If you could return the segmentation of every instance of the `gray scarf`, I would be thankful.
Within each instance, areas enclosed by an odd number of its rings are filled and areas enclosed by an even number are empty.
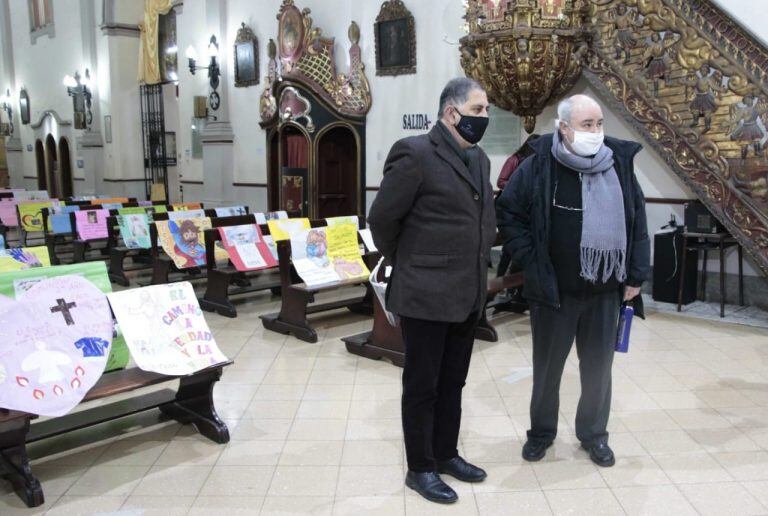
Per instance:
[[[593,283],[597,283],[598,277],[605,284],[613,274],[620,283],[626,279],[626,259],[627,237],[626,233],[623,194],[614,166],[613,151],[604,144],[594,157],[583,157],[567,151],[561,143],[559,131],[554,131],[552,153],[556,160],[573,171],[578,172],[581,178],[583,217],[580,249],[581,277]]]

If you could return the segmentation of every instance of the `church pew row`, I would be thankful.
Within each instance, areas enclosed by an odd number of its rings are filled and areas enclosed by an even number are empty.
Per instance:
[[[43,487],[33,471],[27,448],[29,444],[138,414],[157,409],[166,417],[184,424],[193,424],[202,435],[219,444],[228,443],[230,438],[228,427],[219,417],[215,408],[213,394],[214,386],[223,374],[223,369],[234,362],[228,360],[188,375],[170,375],[147,371],[135,367],[105,372],[79,403],[86,406],[81,410],[61,416],[39,420],[37,415],[22,411],[0,408],[0,476],[11,483],[15,491],[28,507],[37,507],[44,503]],[[142,389],[176,381],[179,385],[149,392],[137,392]],[[102,268],[103,279],[102,284],[110,285],[106,278],[106,268]]]
[[[207,283],[204,295],[199,300],[200,305],[203,310],[211,312],[215,311],[221,315],[232,318],[237,317],[237,311],[229,296],[271,290],[273,294],[279,295],[281,283],[278,270],[274,268],[248,272],[238,271],[230,261],[225,265],[216,263],[214,252],[217,242],[222,241],[218,227],[256,224],[256,218],[255,213],[243,216],[212,219],[212,229],[207,229],[204,233],[206,254],[206,269]],[[269,235],[269,227],[265,224],[259,225],[262,235]]]
[[[279,312],[260,315],[264,328],[283,334],[291,334],[304,341],[314,343],[318,340],[317,333],[307,318],[308,315],[344,308],[354,313],[370,316],[373,312],[373,291],[367,278],[348,279],[313,287],[308,286],[302,281],[293,265],[291,258],[291,240],[277,241],[278,262],[281,290],[281,307]],[[365,295],[346,299],[314,305],[316,294],[340,289],[352,286],[364,286],[366,290]],[[379,253],[366,253],[362,258],[369,269],[375,264],[379,257]],[[320,227],[326,224],[326,220],[315,220],[311,222],[312,227]],[[359,244],[363,242],[358,235]]]
[[[401,368],[404,364],[405,350],[400,325],[392,326],[387,319],[386,314],[380,304],[378,298],[375,298],[372,330],[347,337],[341,339],[350,353],[376,360],[385,358]],[[518,288],[523,285],[523,272],[518,272],[489,278],[487,282],[487,299],[475,332],[475,339],[491,342],[498,342],[498,333],[487,317],[488,310],[498,306],[494,301],[496,295],[509,289]],[[522,313],[517,307],[512,310],[518,313]],[[379,274],[383,280],[383,268]]]

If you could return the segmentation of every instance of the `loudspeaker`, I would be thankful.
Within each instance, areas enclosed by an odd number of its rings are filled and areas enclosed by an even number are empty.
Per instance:
[[[725,228],[720,223],[711,213],[701,201],[693,201],[684,204],[684,219],[685,231],[692,233],[712,233],[712,234],[725,232]]]
[[[675,231],[658,233],[654,237],[654,252],[652,298],[656,301],[671,303],[677,303],[678,283],[682,262],[682,227]],[[698,256],[696,252],[689,252],[686,257],[682,304],[688,304],[695,301],[697,289],[697,260]]]

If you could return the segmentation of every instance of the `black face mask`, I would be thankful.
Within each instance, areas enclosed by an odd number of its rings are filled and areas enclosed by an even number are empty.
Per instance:
[[[456,108],[456,111],[461,117],[458,123],[455,127],[460,136],[466,141],[471,144],[477,144],[483,137],[489,123],[489,117],[468,116],[461,114]]]

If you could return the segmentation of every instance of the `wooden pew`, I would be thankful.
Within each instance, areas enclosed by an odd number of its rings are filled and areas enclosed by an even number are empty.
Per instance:
[[[386,315],[377,298],[374,301],[374,314],[372,330],[355,335],[343,338],[347,349],[350,353],[377,360],[385,358],[401,368],[404,364],[404,357],[405,351],[400,326],[394,327],[387,320]],[[498,333],[488,319],[487,310],[496,307],[494,299],[497,294],[508,289],[517,288],[523,285],[523,273],[519,272],[498,277],[489,277],[487,283],[487,299],[475,332],[475,339],[493,342],[498,342]],[[383,279],[384,270],[382,266],[379,272],[379,278]]]
[[[3,477],[10,481],[18,495],[28,507],[37,507],[44,503],[43,489],[39,480],[34,476],[27,451],[27,444],[157,408],[166,416],[183,424],[193,424],[201,434],[219,444],[230,442],[228,427],[219,417],[215,409],[213,395],[214,384],[221,378],[223,367],[230,365],[231,361],[185,376],[169,376],[133,368],[104,374],[84,398],[83,403],[104,399],[177,379],[179,383],[177,390],[169,388],[86,409],[36,423],[30,423],[38,416],[24,412],[0,409],[0,464]]]
[[[229,296],[265,290],[269,289],[275,294],[279,294],[281,282],[277,268],[248,272],[238,271],[231,262],[224,266],[218,265],[215,260],[214,251],[217,242],[222,241],[218,227],[256,224],[256,218],[254,214],[231,217],[223,217],[212,219],[212,229],[205,230],[206,266],[207,286],[203,297],[198,300],[202,309],[210,312],[215,311],[221,315],[233,318],[237,316],[237,311]],[[269,230],[267,225],[259,225],[263,235],[269,235]],[[251,284],[253,279],[259,280],[256,285]],[[232,284],[237,288],[231,289]]]
[[[342,308],[346,308],[354,313],[369,315],[373,314],[373,292],[367,278],[350,279],[311,288],[302,282],[291,261],[290,239],[277,242],[278,259],[282,300],[280,312],[262,315],[260,317],[265,328],[283,334],[292,334],[299,339],[313,343],[318,341],[317,333],[307,319],[308,315]],[[362,286],[366,288],[365,296],[310,306],[315,300],[315,294],[350,286]],[[378,258],[378,253],[369,253],[363,256],[369,270]],[[311,221],[312,227],[320,227],[326,224],[324,219]],[[358,242],[362,241],[358,234]]]

